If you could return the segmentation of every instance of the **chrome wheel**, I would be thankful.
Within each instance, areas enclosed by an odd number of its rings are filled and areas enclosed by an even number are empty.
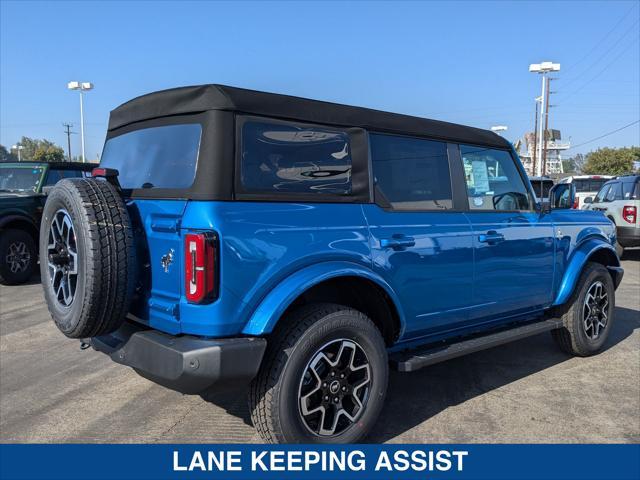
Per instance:
[[[10,244],[5,257],[5,261],[9,266],[11,273],[19,273],[27,270],[31,261],[31,257],[27,244],[21,241],[17,241]]]
[[[585,297],[583,307],[583,326],[586,336],[591,340],[596,340],[606,327],[608,320],[608,312],[609,304],[608,295],[604,284],[600,281],[595,281],[589,288]]]
[[[56,212],[52,219],[49,231],[47,250],[47,257],[51,288],[57,301],[63,306],[67,307],[71,305],[74,299],[77,285],[77,248],[75,231],[70,216],[65,210],[61,209]]]
[[[371,381],[371,368],[366,354],[360,345],[350,339],[338,339],[326,344],[315,353],[305,369],[299,387],[299,411],[305,427],[313,434],[319,436],[333,436],[341,434],[353,425],[364,412],[369,396]]]

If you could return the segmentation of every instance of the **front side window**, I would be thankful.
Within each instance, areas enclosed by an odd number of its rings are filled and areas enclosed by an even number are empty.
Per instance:
[[[380,134],[370,134],[370,143],[373,171],[377,189],[394,209],[401,210],[444,210],[452,208],[452,192],[446,143],[422,139]]]
[[[320,127],[262,121],[247,120],[242,126],[241,141],[241,182],[244,189],[251,193],[266,193],[285,192],[297,194],[328,195],[351,195],[351,181],[352,163],[349,136],[346,132]]]
[[[470,210],[489,210],[510,211],[531,210],[530,200],[527,189],[510,153],[506,151],[477,146],[460,145],[460,149],[463,163]]]
[[[105,144],[100,165],[107,168],[113,168],[119,171],[118,181],[124,189],[140,189],[167,188],[174,189],[190,187],[194,180],[202,129],[199,123],[177,124],[135,130],[115,137],[109,138]]]
[[[617,200],[622,200],[622,194],[621,183],[617,182],[612,184],[606,196],[606,201],[609,202]]]
[[[604,202],[608,192],[611,186],[611,184],[605,184],[598,192],[594,200],[594,203],[599,203]]]

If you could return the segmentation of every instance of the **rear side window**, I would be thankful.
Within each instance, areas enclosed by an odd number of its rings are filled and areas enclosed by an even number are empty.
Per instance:
[[[122,187],[126,189],[154,188],[177,189],[190,187],[194,179],[202,129],[200,124],[192,123],[161,126],[136,130],[108,139],[104,148],[100,165],[104,167],[117,169],[119,173],[118,179]]]
[[[461,145],[460,150],[462,156],[470,210],[488,210],[511,211],[530,210],[531,206],[528,191],[510,153],[506,151],[477,146]]]
[[[285,192],[298,194],[325,195],[351,195],[352,184],[351,180],[352,164],[349,136],[346,132],[323,127],[262,121],[248,120],[242,125],[241,142],[241,182],[244,189],[251,193],[264,193]]]
[[[623,183],[623,200],[636,200],[640,199],[640,182],[636,181],[637,182],[627,182]]]
[[[377,189],[394,209],[401,210],[443,210],[452,208],[452,192],[446,143],[421,139],[380,134],[370,134],[370,140],[372,164]]]

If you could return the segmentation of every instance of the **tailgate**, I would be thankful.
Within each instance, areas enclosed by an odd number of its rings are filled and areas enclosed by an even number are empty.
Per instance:
[[[183,253],[180,222],[188,201],[179,200],[136,199],[127,201],[127,207],[134,226],[138,269],[138,282],[134,299],[130,312],[135,319],[151,327],[173,334],[180,333],[179,314],[179,305],[183,287],[182,260]]]

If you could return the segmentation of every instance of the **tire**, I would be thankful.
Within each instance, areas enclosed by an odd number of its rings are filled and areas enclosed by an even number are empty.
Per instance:
[[[17,229],[8,229],[0,233],[0,284],[7,285],[16,285],[21,284],[29,280],[34,273],[37,263],[37,251],[35,241],[31,234],[23,230]]]
[[[554,339],[561,349],[566,353],[577,356],[589,356],[598,352],[605,342],[611,330],[614,319],[615,301],[615,291],[612,279],[606,268],[600,264],[588,262],[583,270],[575,290],[561,317],[564,326],[551,332]],[[598,283],[601,287],[601,291],[607,295],[606,306],[601,301],[597,310],[584,306],[588,295],[598,291],[597,287]],[[594,311],[597,321],[587,318],[589,311]]]
[[[48,196],[41,223],[40,238],[41,277],[46,303],[56,325],[69,338],[87,338],[101,335],[115,331],[122,323],[129,308],[134,287],[136,266],[131,222],[125,206],[115,187],[102,180],[79,178],[59,181]]]
[[[380,332],[369,318],[357,310],[334,304],[314,304],[300,308],[281,320],[283,324],[272,336],[259,372],[250,387],[249,400],[252,421],[262,439],[269,443],[354,443],[364,437],[375,423],[383,405],[388,382],[388,364],[386,348]],[[321,412],[312,413],[320,404],[324,405],[326,414],[324,432],[320,427]],[[351,416],[353,420],[338,412],[338,421],[331,434],[336,412],[341,408]],[[304,418],[301,399],[307,396],[305,404],[309,414]],[[311,375],[312,364],[320,375],[315,378]],[[330,357],[338,365],[331,367],[327,361]],[[362,407],[358,408],[354,395],[358,397]],[[337,399],[340,395],[338,404],[330,402]],[[354,366],[352,371],[346,364]],[[309,393],[317,389],[317,394]]]

